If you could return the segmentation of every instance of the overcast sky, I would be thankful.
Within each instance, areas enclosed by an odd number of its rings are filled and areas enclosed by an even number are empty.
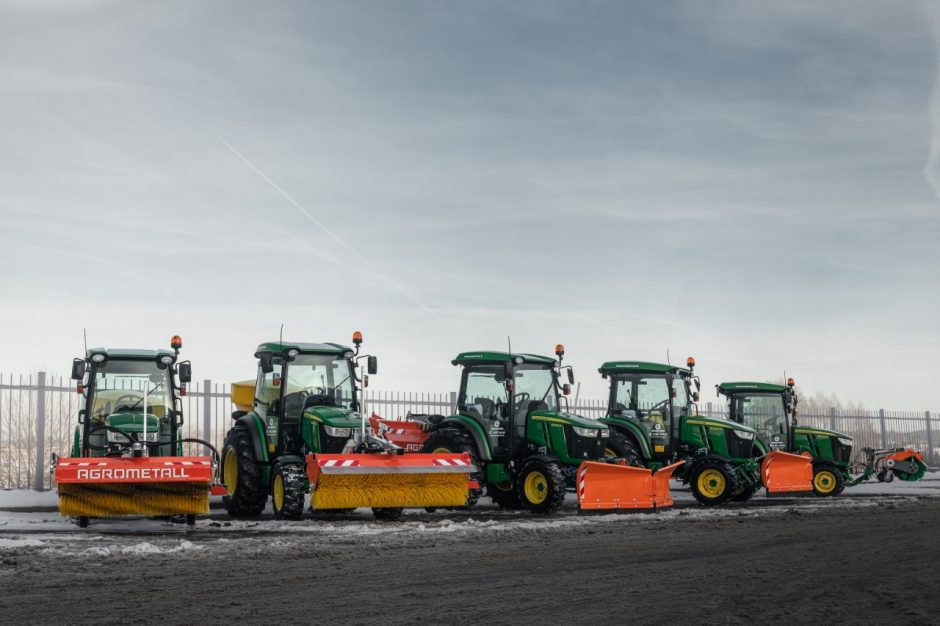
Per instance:
[[[181,333],[196,377],[227,381],[254,376],[253,350],[285,324],[287,340],[347,342],[357,328],[381,363],[373,388],[449,392],[458,382],[450,360],[458,351],[505,347],[508,334],[515,350],[550,354],[555,343],[564,341],[586,398],[603,395],[597,366],[609,358],[681,361],[694,354],[706,388],[722,380],[796,377],[803,391],[822,391],[875,408],[936,410],[940,347],[940,149],[937,39],[939,8],[919,2],[502,2],[110,2],[0,1],[0,372],[67,371],[87,328],[91,345],[159,347]]]

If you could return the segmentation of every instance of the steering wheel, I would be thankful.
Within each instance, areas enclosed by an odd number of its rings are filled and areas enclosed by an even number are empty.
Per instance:
[[[130,410],[130,407],[133,406],[141,401],[141,398],[138,396],[130,394],[124,394],[117,399],[114,404],[116,412],[122,409]],[[122,405],[121,402],[126,398],[133,400],[133,403],[129,405]]]

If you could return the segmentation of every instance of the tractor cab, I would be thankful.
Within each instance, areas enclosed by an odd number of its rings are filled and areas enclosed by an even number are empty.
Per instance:
[[[84,395],[84,407],[80,412],[73,442],[73,456],[125,456],[133,449],[140,451],[146,445],[149,455],[172,455],[179,446],[177,431],[181,421],[180,396],[185,394],[185,384],[191,380],[191,369],[188,362],[177,363],[178,351],[182,343],[173,337],[173,350],[112,349],[94,348],[88,350],[85,359],[74,359],[72,369],[72,378],[77,381],[77,391]],[[180,385],[176,384],[175,376],[178,372]]]
[[[640,444],[640,450],[631,450],[624,455],[624,450],[609,450],[609,456],[629,456],[636,454],[660,464],[666,463],[676,454],[675,446],[679,439],[681,424],[681,416],[690,414],[694,403],[698,398],[700,383],[698,377],[693,374],[694,361],[690,357],[687,368],[642,361],[610,361],[603,364],[599,370],[603,378],[610,380],[607,416],[604,421],[623,428],[635,435],[626,441]],[[629,461],[641,461],[629,457]]]
[[[341,453],[360,426],[360,403],[357,383],[368,384],[367,374],[360,380],[356,372],[358,347],[356,351],[336,343],[311,343],[269,342],[258,346],[255,356],[258,360],[258,373],[255,383],[237,383],[233,388],[233,398],[238,409],[232,416],[237,420],[252,414],[263,424],[268,454],[301,454],[311,450],[329,453]],[[367,356],[367,372],[373,375],[377,369],[377,357]],[[245,397],[251,395],[250,403]]]
[[[718,393],[726,397],[726,414],[730,420],[753,428],[757,434],[755,445],[761,455],[772,450],[788,451],[792,450],[793,433],[797,401],[797,397],[791,386],[754,382],[726,382],[717,386]]]

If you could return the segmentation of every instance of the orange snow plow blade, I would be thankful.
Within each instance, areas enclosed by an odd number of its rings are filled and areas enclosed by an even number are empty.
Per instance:
[[[428,425],[417,421],[384,419],[374,413],[368,418],[373,433],[402,448],[407,452],[421,452],[423,445],[429,436],[427,429]]]
[[[649,469],[629,466],[625,464],[615,464],[591,461],[584,461],[577,471],[577,491],[580,511],[655,509],[667,508],[673,505],[669,484],[669,480],[675,469],[685,462],[681,461],[654,471]]]
[[[765,455],[761,465],[761,478],[768,495],[782,495],[793,494],[798,495],[805,492],[813,493],[813,473],[812,458],[807,454],[798,455],[775,450]]]
[[[311,505],[313,509],[343,509],[364,507],[385,508],[457,507],[467,505],[470,476],[476,470],[468,454],[367,453],[363,454],[309,454],[306,460],[307,474],[311,488]]]
[[[61,458],[56,461],[54,474],[59,497],[59,511],[62,516],[93,517],[112,517],[128,515],[157,516],[169,516],[189,514],[207,514],[209,510],[209,495],[212,472],[211,458],[207,456],[189,457],[157,457],[117,458],[105,457]]]

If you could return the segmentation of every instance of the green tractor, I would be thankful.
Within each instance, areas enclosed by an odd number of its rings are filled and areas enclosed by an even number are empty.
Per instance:
[[[356,350],[334,343],[267,342],[259,345],[254,355],[258,362],[257,380],[232,384],[233,425],[225,437],[221,465],[222,481],[228,491],[222,500],[228,513],[235,517],[254,517],[261,514],[271,494],[275,519],[298,519],[302,517],[307,481],[305,473],[305,454],[310,453],[342,453],[361,426],[358,381],[368,385],[367,375],[361,381],[356,373],[359,359],[366,359],[368,375],[377,372],[377,359],[373,356],[357,356],[362,334],[356,332],[353,337]],[[383,511],[377,510],[375,515],[382,517]]]
[[[557,360],[543,356],[491,351],[463,352],[451,362],[462,367],[456,414],[448,416],[435,415],[426,417],[428,436],[422,448],[425,453],[468,453],[478,471],[471,476],[480,487],[472,492],[471,503],[484,491],[500,507],[509,509],[522,508],[537,514],[550,514],[559,508],[564,500],[567,485],[572,484],[575,471],[583,461],[603,458],[609,429],[596,420],[572,414],[562,409],[562,397],[569,395],[573,372],[570,366],[562,366],[563,345],[556,347]],[[558,381],[563,370],[569,382],[563,384]]]
[[[874,476],[880,481],[887,482],[896,476],[903,480],[916,480],[923,477],[926,467],[919,452],[897,448],[882,450],[864,448],[865,460],[860,463],[852,463],[853,439],[847,434],[821,428],[798,425],[796,416],[798,400],[793,379],[789,378],[786,385],[755,382],[724,382],[717,386],[718,393],[726,397],[729,420],[754,428],[758,435],[754,443],[755,455],[763,455],[775,449],[796,454],[807,454],[812,457],[813,473],[813,491],[818,497],[838,496],[846,486],[853,486]],[[860,475],[852,477],[853,471],[861,471]]]
[[[747,501],[762,487],[760,459],[755,458],[755,429],[729,420],[698,416],[695,406],[699,396],[700,380],[693,372],[695,361],[690,357],[685,368],[664,364],[640,361],[612,361],[604,363],[599,370],[603,378],[610,380],[607,416],[599,420],[611,429],[605,452],[608,457],[622,458],[630,465],[656,470],[679,460],[686,461],[673,475],[690,485],[693,496],[703,505],[717,505],[729,501]]]

